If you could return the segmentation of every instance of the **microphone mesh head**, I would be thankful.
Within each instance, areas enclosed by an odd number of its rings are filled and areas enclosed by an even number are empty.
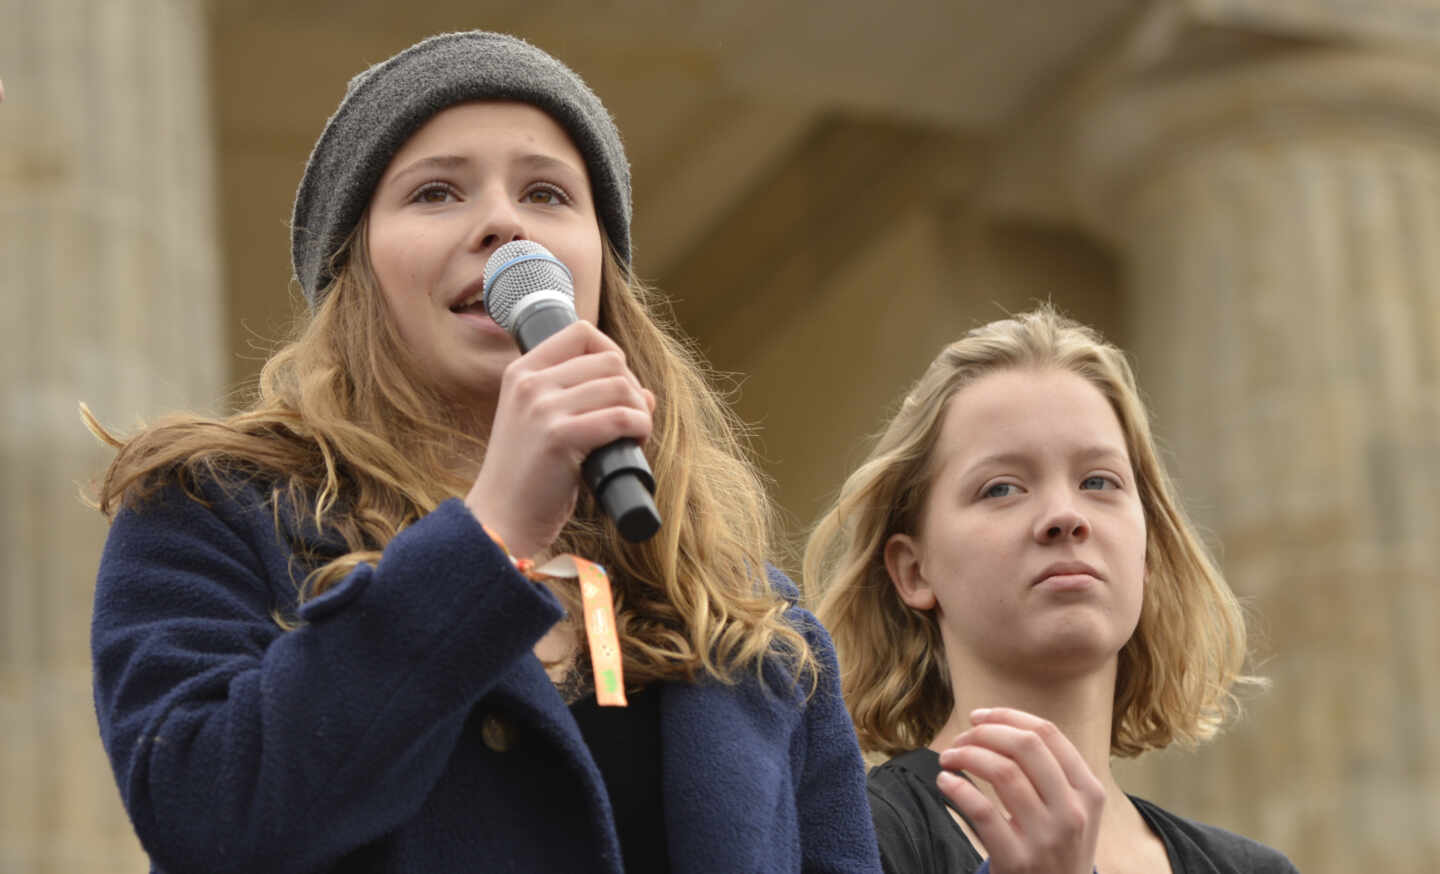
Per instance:
[[[573,301],[574,294],[572,277],[568,268],[540,244],[526,240],[518,240],[502,245],[489,258],[484,271],[484,305],[489,316],[506,331],[513,333],[512,323],[517,305],[527,296],[538,291],[558,292]]]

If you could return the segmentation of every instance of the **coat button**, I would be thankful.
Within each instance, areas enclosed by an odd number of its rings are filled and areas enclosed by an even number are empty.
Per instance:
[[[492,713],[485,716],[481,724],[481,735],[486,747],[495,752],[502,753],[506,752],[514,745],[516,733],[514,726],[505,718]]]

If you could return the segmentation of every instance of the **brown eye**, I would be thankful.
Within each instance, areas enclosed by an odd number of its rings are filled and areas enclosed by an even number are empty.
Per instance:
[[[528,190],[522,195],[521,202],[545,205],[562,205],[569,202],[569,198],[561,188],[548,184],[541,184]]]
[[[412,202],[423,203],[443,203],[453,198],[453,192],[448,186],[438,183],[431,183],[420,188],[412,197]]]

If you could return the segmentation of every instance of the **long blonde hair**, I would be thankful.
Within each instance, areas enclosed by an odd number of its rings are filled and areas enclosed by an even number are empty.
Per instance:
[[[322,561],[311,555],[296,556],[309,572],[298,582],[297,603],[315,597],[363,562],[373,562],[397,533],[470,485],[446,464],[459,446],[483,458],[484,442],[462,431],[445,402],[416,379],[370,265],[364,218],[334,260],[336,277],[321,305],[294,338],[267,361],[248,409],[225,418],[173,415],[120,440],[87,414],[87,425],[118,451],[97,489],[96,507],[108,516],[143,499],[173,477],[191,491],[200,480],[262,479],[272,491],[274,513],[284,505],[344,542],[345,554]],[[761,671],[767,656],[780,655],[797,678],[814,674],[817,664],[803,635],[782,617],[789,604],[764,579],[775,523],[763,480],[745,451],[743,426],[710,386],[706,369],[660,310],[656,295],[632,277],[606,240],[604,247],[599,325],[624,350],[631,370],[656,396],[652,435],[646,447],[657,481],[655,500],[665,524],[651,541],[636,545],[622,540],[587,493],[553,547],[603,563],[615,583],[616,619],[629,683],[710,677],[732,683],[743,668]],[[578,595],[561,587],[561,600],[578,606]],[[293,610],[276,619],[291,625]]]
[[[1243,611],[1184,512],[1157,453],[1135,379],[1123,353],[1094,332],[1047,307],[982,326],[945,348],[911,389],[865,461],[846,481],[834,506],[818,522],[804,552],[804,581],[823,592],[816,612],[833,636],[841,666],[843,692],[864,749],[893,755],[931,743],[955,706],[951,684],[965,681],[948,675],[936,613],[909,608],[900,600],[884,565],[883,546],[894,533],[916,534],[935,474],[935,450],[949,400],[962,388],[993,372],[1019,368],[1058,368],[1080,375],[1104,394],[1118,418],[1135,471],[1147,529],[1147,581],[1139,625],[1120,653],[1110,743],[1113,755],[1129,757],[1176,742],[1195,743],[1213,736],[1236,708],[1232,685],[1259,681],[1241,674],[1247,651]]]

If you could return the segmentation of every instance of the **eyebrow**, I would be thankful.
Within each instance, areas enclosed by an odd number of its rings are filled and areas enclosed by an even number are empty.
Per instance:
[[[1031,454],[1021,451],[1003,451],[985,455],[968,464],[965,470],[967,474],[977,469],[988,466],[1000,466],[1021,465],[1029,462]],[[1083,461],[1091,461],[1103,458],[1111,458],[1129,464],[1128,453],[1103,444],[1096,444],[1079,448],[1068,454],[1072,460]]]
[[[469,158],[457,155],[433,155],[415,161],[392,174],[392,178],[399,178],[417,171],[426,169],[451,170],[469,163]]]
[[[451,171],[471,164],[470,158],[462,155],[442,154],[424,157],[413,162],[394,173],[390,178],[398,179],[422,170]],[[586,176],[585,171],[562,159],[539,153],[530,153],[518,157],[516,161],[521,164],[530,165],[537,169],[561,169]]]

